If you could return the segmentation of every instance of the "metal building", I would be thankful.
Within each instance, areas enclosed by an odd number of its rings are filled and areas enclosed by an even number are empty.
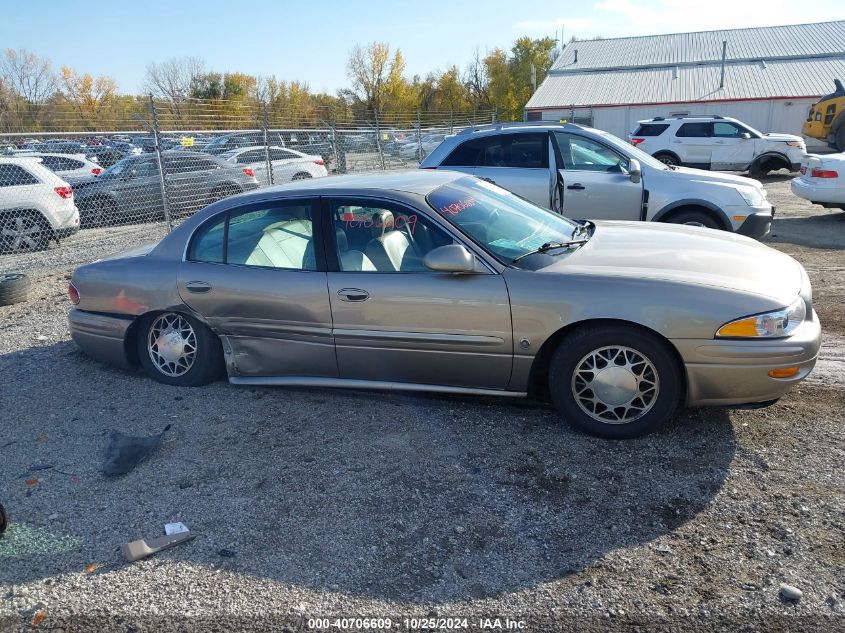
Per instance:
[[[735,117],[762,131],[799,134],[811,104],[822,95],[833,91],[835,78],[845,79],[845,20],[810,24],[725,30],[573,42],[566,46],[525,108],[526,120],[565,120],[593,126],[624,138],[636,127],[637,121],[651,117],[714,114]]]

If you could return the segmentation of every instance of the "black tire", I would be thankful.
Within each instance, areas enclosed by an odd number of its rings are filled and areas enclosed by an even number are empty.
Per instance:
[[[299,180],[311,179],[312,177],[310,173],[304,172],[300,172],[293,175],[292,180],[296,181]]]
[[[692,209],[680,211],[671,215],[666,221],[667,223],[684,224],[698,226],[714,229],[723,229],[721,223],[710,213]]]
[[[553,403],[566,421],[586,433],[600,437],[614,439],[633,438],[653,432],[669,420],[678,407],[682,392],[682,371],[667,344],[655,334],[633,327],[621,325],[598,325],[579,328],[564,338],[559,345],[551,361],[549,376],[549,386]],[[632,364],[624,380],[632,380],[638,389],[644,386],[644,394],[637,404],[636,398],[615,408],[599,404],[593,405],[593,414],[588,412],[585,405],[580,404],[575,392],[586,399],[592,393],[598,399],[599,394],[591,392],[581,378],[590,374],[586,367],[592,354],[597,353],[613,356],[613,348],[621,348],[622,356],[618,358]],[[632,404],[635,410],[628,416],[627,409],[623,417],[630,417],[630,421],[613,423],[610,419],[619,416],[619,411]],[[602,370],[622,366],[615,358],[604,366],[594,365]],[[656,387],[651,391],[647,386],[650,380]],[[633,372],[643,372],[639,379]],[[638,358],[647,361],[639,363]]]
[[[845,152],[845,124],[844,122],[835,135],[835,142],[837,149],[841,152]]]
[[[658,153],[654,155],[654,158],[667,165],[674,166],[676,167],[680,165],[680,161],[675,155],[668,153]]]
[[[219,338],[204,325],[192,317],[171,311],[144,316],[136,329],[136,350],[139,361],[146,373],[152,378],[162,383],[174,386],[199,386],[207,384],[222,376],[224,368],[222,348]],[[154,360],[149,344],[150,339],[156,332],[161,335],[155,339],[160,341],[162,332],[167,337],[167,329],[161,327],[168,319],[175,320],[181,319],[190,326],[194,336],[193,342],[194,356],[190,363],[184,363],[188,368],[180,373],[176,373],[186,368],[176,363],[173,368],[166,362],[162,370],[162,361],[167,359],[163,356],[158,356],[158,360]],[[182,338],[183,345],[182,350],[188,349],[183,342],[191,342],[190,336],[183,333]],[[162,347],[155,346],[156,352],[167,353]]]
[[[20,273],[0,273],[0,306],[4,306],[11,305],[25,301],[28,297],[28,293],[30,286],[30,281],[27,275]]]
[[[770,161],[765,160],[753,162],[749,169],[749,176],[754,179],[761,180],[767,176],[771,169]]]
[[[13,210],[0,213],[0,253],[18,253],[45,250],[48,246],[50,240],[53,236],[53,232],[48,222],[40,212],[28,209]]]

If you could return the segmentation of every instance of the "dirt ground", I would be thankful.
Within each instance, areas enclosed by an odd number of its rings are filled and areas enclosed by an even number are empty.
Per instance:
[[[0,500],[9,510],[11,526],[0,542],[0,631],[317,630],[477,630],[578,631],[844,631],[845,614],[845,213],[826,210],[791,196],[788,177],[776,174],[765,182],[778,214],[768,244],[797,258],[808,270],[824,332],[823,352],[813,376],[774,406],[758,410],[701,409],[681,411],[667,428],[647,438],[614,443],[573,432],[547,404],[529,401],[291,389],[238,388],[222,382],[198,389],[171,388],[88,359],[70,342],[66,324],[68,275],[75,265],[162,235],[163,228],[146,226],[86,231],[43,254],[0,259],[0,270],[25,270],[35,278],[29,302],[0,310]],[[123,478],[105,478],[99,470],[111,428],[139,436],[157,432],[172,424],[156,454]],[[124,563],[118,548],[129,540],[160,535],[170,521],[182,521],[198,534],[196,540],[135,564]],[[797,603],[779,596],[781,582],[804,592]]]

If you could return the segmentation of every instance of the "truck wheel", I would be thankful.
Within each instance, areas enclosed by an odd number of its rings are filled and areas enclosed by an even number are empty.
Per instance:
[[[845,152],[845,124],[843,124],[837,132],[835,137],[837,149],[841,152]]]

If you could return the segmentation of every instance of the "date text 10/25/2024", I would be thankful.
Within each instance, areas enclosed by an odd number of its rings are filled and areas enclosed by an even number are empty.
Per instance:
[[[497,617],[485,618],[453,618],[433,617],[409,618],[308,618],[307,625],[309,629],[320,630],[389,630],[394,629],[409,630],[525,630],[528,624],[523,620]]]

